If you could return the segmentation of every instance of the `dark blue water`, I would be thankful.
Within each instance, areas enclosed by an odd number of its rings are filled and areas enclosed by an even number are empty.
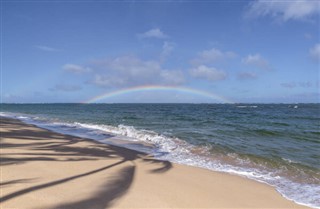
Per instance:
[[[105,137],[107,133],[124,136],[121,145],[154,154],[157,158],[169,160],[174,162],[242,175],[275,186],[278,191],[288,198],[302,204],[320,208],[320,104],[190,104],[1,104],[2,115],[19,118],[26,122],[32,123],[53,130],[65,133],[88,137],[108,143],[117,143]],[[152,145],[143,147],[143,143]]]

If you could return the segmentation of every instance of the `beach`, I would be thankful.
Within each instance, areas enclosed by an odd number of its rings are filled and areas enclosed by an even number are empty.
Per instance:
[[[1,208],[57,208],[94,208],[98,209],[107,208],[306,208],[282,197],[273,187],[245,178],[225,173],[216,172],[194,167],[176,164],[166,161],[157,160],[147,154],[119,147],[104,144],[88,139],[55,133],[35,126],[23,123],[18,120],[1,117]]]

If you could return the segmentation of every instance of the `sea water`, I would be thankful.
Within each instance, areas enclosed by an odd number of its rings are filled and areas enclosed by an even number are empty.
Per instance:
[[[298,203],[320,209],[320,104],[1,104],[1,115],[14,118],[58,132],[94,139],[104,143],[119,144],[105,136],[109,134],[117,135],[116,140],[123,140],[119,145],[129,148],[153,154],[156,158],[193,166],[240,175],[274,186],[283,196]]]

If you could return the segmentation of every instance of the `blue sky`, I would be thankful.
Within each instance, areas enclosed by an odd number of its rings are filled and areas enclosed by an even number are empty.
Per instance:
[[[2,102],[32,103],[37,102],[81,102],[105,93],[139,86],[152,85],[184,87],[215,94],[235,102],[282,102],[286,103],[301,102],[320,102],[320,1],[305,0],[295,1],[178,1],[134,1],[130,2],[112,1],[1,1],[1,19],[2,81],[1,98]],[[134,92],[107,98],[102,102],[223,102],[191,93],[160,90]]]

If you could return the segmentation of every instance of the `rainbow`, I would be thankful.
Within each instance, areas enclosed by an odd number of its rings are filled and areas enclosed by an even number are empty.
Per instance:
[[[104,99],[116,96],[121,95],[137,92],[150,91],[161,91],[159,90],[166,91],[174,91],[183,93],[187,93],[201,96],[216,100],[217,101],[224,103],[234,103],[234,102],[226,98],[219,95],[213,93],[185,87],[170,86],[152,85],[147,85],[145,86],[137,86],[123,89],[105,93],[102,94],[89,99],[85,101],[82,102],[85,103],[95,103]]]

